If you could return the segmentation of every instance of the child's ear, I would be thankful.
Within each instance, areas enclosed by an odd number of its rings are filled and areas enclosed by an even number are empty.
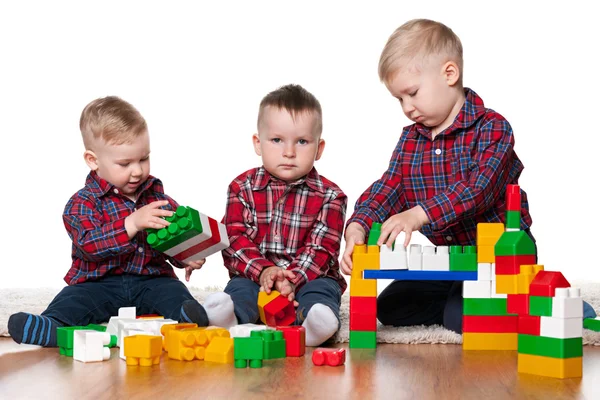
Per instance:
[[[444,64],[443,69],[444,78],[449,86],[454,86],[459,80],[461,72],[457,64],[453,61],[449,61]]]
[[[86,150],[84,153],[84,159],[89,168],[93,171],[98,170],[97,157],[94,152],[90,150]]]
[[[319,139],[319,142],[317,152],[315,159],[315,161],[319,160],[321,158],[323,151],[325,147],[325,142],[323,139]]]
[[[252,138],[255,151],[255,153],[259,156],[263,155],[262,154],[261,150],[259,134],[258,133],[254,133],[256,134],[253,134]]]

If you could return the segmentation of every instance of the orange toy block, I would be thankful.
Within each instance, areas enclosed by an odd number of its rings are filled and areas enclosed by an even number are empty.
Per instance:
[[[518,372],[562,379],[567,378],[574,378],[582,376],[582,357],[566,358],[555,358],[518,353]]]
[[[477,262],[480,263],[495,263],[495,255],[494,246],[488,245],[478,245],[477,248]]]
[[[505,228],[503,223],[477,223],[477,235],[476,242],[477,246],[491,246],[493,247],[504,232]]]
[[[136,317],[136,319],[150,320],[163,319],[164,319],[164,316],[162,316],[155,314],[148,314],[144,315],[141,315]]]
[[[150,366],[159,364],[162,351],[162,336],[138,335],[133,336],[128,336],[124,338],[124,354],[126,358],[126,364],[132,366]]]
[[[350,297],[377,297],[377,280],[373,279],[360,279],[350,278]]]
[[[463,332],[463,350],[518,350],[518,335],[515,333],[475,333]]]
[[[279,326],[287,326],[292,324],[296,318],[296,312],[292,302],[291,302],[277,291],[271,291],[270,295],[265,292],[259,292],[258,300],[258,304],[260,319],[265,325],[274,327]]]
[[[195,359],[203,360],[205,358],[206,346],[210,343],[205,328],[189,328],[179,330],[175,329],[168,332],[167,339],[168,357],[172,359],[183,361],[191,361]]]
[[[218,337],[223,337],[228,338],[231,336],[229,331],[226,329],[221,327],[211,326],[204,329],[208,338],[209,342],[213,340],[213,338]]]
[[[214,337],[206,349],[205,360],[206,361],[221,363],[234,363],[234,339],[227,337]]]
[[[177,330],[195,328],[197,327],[197,324],[193,323],[181,323],[177,324],[166,324],[161,327],[161,333],[163,336],[163,350],[168,351],[167,345],[168,343],[168,335],[170,331]]]
[[[533,281],[538,272],[544,270],[544,265],[520,265],[520,273],[517,278],[517,290],[519,294],[529,294],[531,281]]]
[[[379,247],[375,245],[370,246],[364,245],[358,245],[354,247],[352,258],[352,269],[351,278],[356,279],[362,279],[364,270],[380,270],[380,254]]]
[[[518,287],[518,275],[496,275],[496,294],[519,294]]]

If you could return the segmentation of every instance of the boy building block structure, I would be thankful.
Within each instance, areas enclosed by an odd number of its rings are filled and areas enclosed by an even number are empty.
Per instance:
[[[158,230],[148,229],[148,233],[147,242],[154,248],[182,262],[193,261],[205,258],[228,247],[229,241],[226,230],[225,225],[201,213],[190,207],[179,206],[171,217],[165,219],[172,223],[166,228]]]
[[[162,351],[162,336],[138,335],[124,337],[124,342],[126,362],[128,366],[150,366],[159,364]]]
[[[287,326],[292,324],[296,318],[296,312],[292,302],[289,301],[286,297],[281,295],[278,291],[272,290],[270,294],[260,291],[258,297],[258,306],[260,318],[265,325],[273,327],[280,326]]]

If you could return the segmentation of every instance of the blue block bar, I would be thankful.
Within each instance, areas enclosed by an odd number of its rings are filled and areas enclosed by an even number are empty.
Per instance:
[[[364,270],[363,275],[363,279],[384,279],[409,280],[428,280],[451,281],[477,281],[477,271],[430,271],[408,270]]]

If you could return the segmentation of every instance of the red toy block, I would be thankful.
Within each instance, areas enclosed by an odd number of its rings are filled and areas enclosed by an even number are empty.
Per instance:
[[[349,330],[352,331],[371,331],[369,332],[377,331],[377,319],[376,315],[370,314],[365,314],[352,312],[350,313]]]
[[[530,285],[530,295],[532,296],[555,297],[555,288],[566,288],[571,286],[561,272],[553,271],[545,271],[543,270],[538,272],[534,279]]]
[[[525,315],[529,314],[529,294],[507,294],[507,312],[513,314]]]
[[[350,308],[351,312],[356,313],[371,315],[377,315],[377,298],[373,296],[374,297],[350,296]]]
[[[303,326],[278,326],[276,329],[283,332],[284,337],[286,345],[286,357],[302,357],[305,353],[305,335],[306,331]]]
[[[279,326],[287,326],[292,324],[296,318],[296,312],[292,302],[291,302],[284,296],[280,295],[272,300],[264,306],[265,320],[266,318],[265,324],[272,327]]]
[[[520,265],[532,265],[536,264],[536,255],[515,255],[513,256],[495,256],[495,267],[496,275],[516,275],[520,273]]]
[[[465,315],[463,318],[463,332],[480,333],[516,333],[518,328],[518,316],[469,316]]]
[[[318,348],[313,351],[312,357],[312,361],[314,365],[319,366],[325,365],[332,366],[340,366],[345,363],[346,353],[345,349],[329,348]]]
[[[521,211],[521,196],[520,189],[519,185],[507,185],[506,196],[506,211]]]
[[[540,336],[541,317],[537,316],[524,315],[520,315],[518,321],[518,334],[526,334],[531,335]]]

